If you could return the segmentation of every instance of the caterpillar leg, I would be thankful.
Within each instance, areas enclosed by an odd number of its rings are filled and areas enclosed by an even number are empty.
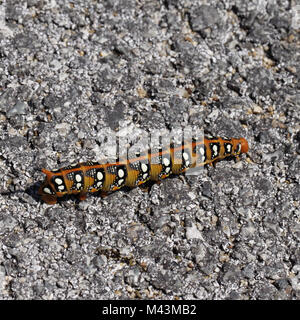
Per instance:
[[[210,166],[215,168],[216,166],[216,162],[218,161],[213,161],[215,162],[210,162],[209,164]]]
[[[147,193],[145,192],[149,192],[150,188],[150,186],[149,185],[145,185],[143,184],[139,186],[139,187],[141,191]]]
[[[107,192],[101,192],[100,195],[101,198],[106,198],[107,197],[109,193]]]
[[[41,198],[45,203],[52,205],[57,203],[57,196],[53,195],[42,195]]]
[[[81,201],[86,200],[87,196],[87,193],[85,192],[80,192],[78,195],[78,199]]]
[[[162,180],[155,181],[149,180],[148,181],[138,186],[142,192],[146,192],[149,193],[151,189],[154,184],[160,185],[162,182]]]

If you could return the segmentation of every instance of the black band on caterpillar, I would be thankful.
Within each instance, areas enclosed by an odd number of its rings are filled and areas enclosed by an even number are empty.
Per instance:
[[[164,148],[160,148],[156,150],[146,151],[133,158],[127,159],[121,159],[117,162],[103,164],[96,162],[86,162],[68,166],[52,172],[45,169],[41,171],[46,174],[46,178],[44,182],[40,187],[38,192],[42,200],[49,204],[56,204],[57,198],[69,194],[77,194],[80,200],[84,200],[88,192],[95,192],[108,193],[119,189],[125,186],[130,187],[134,187],[145,183],[149,180],[158,181],[167,177],[171,174],[180,174],[191,168],[202,166],[208,164],[212,165],[215,162],[231,156],[238,157],[240,154],[248,152],[248,143],[246,139],[242,138],[237,139],[235,138],[228,139],[218,137],[214,138],[205,138],[201,140],[193,140],[178,146],[170,145]]]

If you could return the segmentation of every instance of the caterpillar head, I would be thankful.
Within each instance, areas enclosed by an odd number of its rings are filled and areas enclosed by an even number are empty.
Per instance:
[[[246,139],[244,138],[240,138],[239,141],[240,139],[241,147],[241,153],[247,153],[249,149],[248,143]]]
[[[243,153],[247,153],[249,149],[247,140],[244,138],[234,138],[232,139],[233,143],[233,155],[237,156]]]

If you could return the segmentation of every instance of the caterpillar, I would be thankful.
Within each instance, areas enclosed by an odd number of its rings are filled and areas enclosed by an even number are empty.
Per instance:
[[[85,200],[88,192],[98,192],[102,195],[115,191],[123,187],[134,187],[139,186],[149,181],[159,181],[166,178],[171,174],[175,175],[183,173],[188,169],[206,165],[207,164],[212,165],[217,161],[221,160],[228,157],[234,157],[238,159],[240,154],[248,152],[248,143],[246,139],[242,138],[227,138],[215,137],[213,138],[205,137],[200,140],[193,139],[190,141],[183,141],[180,146],[173,143],[163,148],[159,147],[136,154],[132,157],[123,157],[112,163],[84,162],[70,165],[66,167],[53,171],[42,169],[42,171],[46,176],[45,180],[41,185],[38,192],[42,200],[48,204],[55,204],[57,199],[66,195],[76,194],[80,200]]]

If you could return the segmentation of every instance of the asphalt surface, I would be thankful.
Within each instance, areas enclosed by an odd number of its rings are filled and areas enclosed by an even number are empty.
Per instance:
[[[300,173],[299,40],[300,18],[299,8],[294,1],[208,1],[173,0],[157,1],[61,1],[28,0],[23,2],[3,0],[0,7],[0,299],[300,299],[300,293]],[[144,192],[138,188],[128,191],[118,191],[103,199],[93,195],[80,204],[71,197],[51,206],[41,202],[36,193],[38,185],[44,179],[41,168],[54,169],[79,161],[97,160],[111,156],[115,144],[108,139],[119,129],[135,142],[143,135],[186,127],[200,128],[216,136],[245,137],[249,142],[249,155],[241,157],[241,161],[221,161],[214,167],[205,168],[197,175],[170,178]]]

